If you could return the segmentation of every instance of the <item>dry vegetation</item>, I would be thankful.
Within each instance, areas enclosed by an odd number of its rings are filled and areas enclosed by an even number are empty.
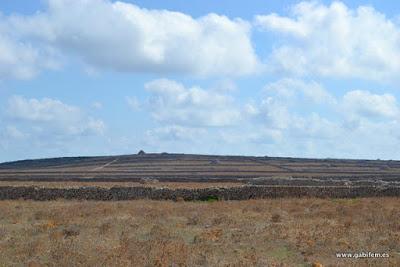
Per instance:
[[[97,202],[58,201],[50,202],[12,201],[0,201],[0,266],[217,266],[310,266],[314,262],[319,262],[326,266],[400,266],[400,207],[398,198],[335,199],[307,199],[286,199],[210,202],[181,202],[159,201]],[[334,254],[338,251],[357,252],[361,251],[384,252],[390,253],[390,259],[337,259]]]

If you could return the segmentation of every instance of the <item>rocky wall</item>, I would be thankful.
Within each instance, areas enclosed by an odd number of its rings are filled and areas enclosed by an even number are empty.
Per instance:
[[[15,200],[19,199],[30,200],[44,201],[61,199],[111,201],[131,200],[140,199],[167,200],[181,200],[193,201],[213,199],[228,200],[240,200],[270,198],[306,197],[329,198],[345,198],[368,197],[400,197],[400,187],[325,187],[309,186],[305,187],[283,186],[243,186],[227,188],[184,189],[155,188],[145,187],[114,187],[110,188],[92,187],[70,188],[51,188],[12,186],[4,186],[0,188],[0,200]]]

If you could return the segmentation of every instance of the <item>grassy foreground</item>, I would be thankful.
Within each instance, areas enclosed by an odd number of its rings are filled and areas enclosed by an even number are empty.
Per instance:
[[[88,202],[66,201],[39,202],[25,201],[0,201],[0,266],[203,266],[310,266],[319,262],[325,266],[400,266],[400,203],[398,198],[366,198],[364,199],[273,199],[269,200],[189,202],[152,201],[144,200],[121,202]],[[336,259],[336,252],[368,252],[389,253],[390,257],[385,259]]]

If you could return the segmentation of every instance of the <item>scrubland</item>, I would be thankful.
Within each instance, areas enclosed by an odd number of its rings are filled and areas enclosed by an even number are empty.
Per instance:
[[[320,264],[324,266],[400,266],[400,205],[399,198],[323,199],[304,198],[300,199],[278,199],[234,201],[182,202],[140,200],[123,202],[65,201],[34,202],[30,201],[0,201],[0,266],[201,266],[310,266]],[[389,253],[389,259],[336,259],[336,252],[369,252]]]

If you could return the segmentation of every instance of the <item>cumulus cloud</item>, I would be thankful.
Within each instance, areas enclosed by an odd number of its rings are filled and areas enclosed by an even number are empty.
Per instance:
[[[0,161],[7,160],[13,160],[31,158],[63,156],[89,155],[99,153],[104,150],[105,138],[107,134],[105,123],[101,120],[87,115],[81,108],[64,103],[60,100],[49,98],[45,98],[39,99],[20,96],[11,96],[5,104],[0,115],[0,150],[4,153],[0,153]]]
[[[317,113],[325,109],[329,108],[333,109],[337,103],[336,98],[329,93],[322,85],[314,81],[305,81],[297,79],[292,79],[284,78],[266,85],[262,91],[264,95],[256,102],[245,104],[245,113],[250,119],[254,118],[268,125],[268,127],[275,129],[293,129],[297,127],[297,132],[301,128],[307,129],[311,124],[316,122],[316,117]],[[303,116],[309,116],[308,119]],[[309,125],[306,123],[312,123]]]
[[[192,74],[201,76],[212,75],[244,75],[256,72],[260,65],[251,43],[250,36],[251,25],[243,20],[239,19],[231,19],[225,16],[214,14],[208,14],[202,17],[194,18],[183,13],[164,10],[153,10],[141,8],[133,4],[118,1],[114,2],[107,0],[73,0],[47,0],[47,10],[31,16],[14,16],[7,18],[5,23],[9,29],[13,31],[13,35],[23,40],[33,40],[52,46],[67,55],[75,55],[85,63],[98,69],[107,69],[125,72],[175,73]]]
[[[369,92],[370,91],[354,90],[346,93],[343,98],[343,106],[347,113],[353,116],[360,117],[368,118],[389,119],[394,119],[400,115],[399,110],[396,99],[393,95],[385,93],[380,95]]]
[[[103,121],[87,116],[77,107],[65,104],[58,100],[49,98],[37,99],[33,98],[29,99],[21,96],[13,96],[8,100],[7,113],[9,118],[15,123],[17,123],[26,130],[29,134],[54,137],[66,137],[84,135],[93,135],[102,134],[105,128],[105,125]],[[11,132],[17,133],[13,128]]]
[[[334,2],[328,6],[317,2],[301,2],[292,7],[290,15],[286,17],[275,14],[255,16],[255,23],[261,28],[274,33],[282,37],[281,44],[276,47],[269,59],[271,68],[278,71],[285,71],[299,75],[317,75],[329,77],[359,78],[369,80],[375,80],[396,79],[400,70],[400,28],[397,24],[370,6],[360,6],[355,9],[351,9],[341,2]]]
[[[314,81],[305,81],[293,79],[283,79],[267,84],[260,93],[260,97],[256,100],[236,102],[225,90],[207,90],[197,87],[188,88],[175,81],[163,79],[147,83],[145,87],[151,94],[148,103],[148,109],[152,114],[154,119],[162,125],[146,132],[146,140],[155,147],[169,148],[178,147],[188,151],[185,147],[191,147],[190,151],[209,149],[205,152],[210,154],[215,147],[219,147],[218,152],[238,154],[271,153],[278,155],[296,155],[310,156],[325,149],[327,153],[334,142],[345,134],[341,123],[325,116],[324,110],[328,108],[330,113],[337,113],[343,100],[334,98],[321,84]]]
[[[272,95],[276,97],[281,99],[285,99],[285,101],[291,100],[295,100],[297,102],[303,102],[300,100],[309,100],[315,104],[334,104],[336,101],[335,97],[328,92],[321,84],[314,81],[307,82],[299,79],[284,78],[275,82],[270,83],[265,86],[264,91],[267,95]]]
[[[260,92],[260,96],[257,100],[237,102],[227,95],[218,90],[206,90],[196,87],[187,88],[180,83],[166,79],[152,81],[145,86],[151,94],[148,108],[156,121],[163,125],[146,132],[147,143],[157,147],[167,148],[178,147],[188,151],[185,147],[191,147],[190,151],[200,150],[210,154],[215,146],[219,147],[219,153],[266,154],[286,156],[298,156],[319,157],[323,156],[350,157],[366,155],[373,155],[358,146],[370,142],[379,150],[378,140],[373,136],[378,128],[381,135],[392,141],[398,138],[393,135],[400,126],[396,119],[398,108],[394,97],[386,94],[376,95],[366,91],[352,91],[340,97],[333,96],[321,84],[311,80],[288,79],[284,78],[268,84]],[[236,114],[232,123],[225,123],[227,119],[223,114]],[[354,127],[347,126],[356,119]],[[386,122],[376,118],[386,117]],[[223,123],[209,123],[213,121]]]
[[[55,60],[57,55],[53,50],[47,47],[35,47],[30,42],[22,41],[7,34],[1,26],[3,17],[0,14],[0,80],[9,79],[30,79],[43,69],[56,69],[60,66]]]
[[[340,131],[339,126],[336,122],[328,120],[319,114],[320,110],[317,107],[313,106],[309,112],[304,113],[302,110],[295,106],[291,106],[280,100],[270,96],[261,100],[257,108],[258,109],[256,115],[259,121],[258,125],[269,130],[274,130],[275,134],[278,133],[282,136],[293,138],[299,138],[318,139],[331,138],[337,135]]]
[[[178,82],[166,79],[160,79],[149,82],[145,86],[146,90],[151,93],[148,103],[151,114],[159,122],[190,126],[208,126],[217,127],[233,125],[237,124],[240,119],[240,110],[235,107],[233,98],[228,95],[223,94],[216,91],[206,90],[199,87],[195,87],[187,88]]]
[[[335,97],[329,94],[323,86],[317,83],[290,79],[283,79],[266,85],[263,91],[264,95],[257,101],[247,103],[246,108],[247,120],[241,124],[241,129],[231,129],[223,135],[228,143],[234,141],[245,143],[256,151],[261,148],[275,155],[299,155],[315,157],[382,158],[399,158],[399,153],[393,148],[393,144],[399,143],[400,137],[399,105],[395,96],[387,93],[375,94],[365,90],[357,90],[349,91],[341,97]],[[313,89],[319,97],[313,98],[312,93]]]
[[[262,96],[258,99],[245,104],[244,112],[246,115],[239,127],[220,129],[221,144],[246,144],[236,147],[242,151],[252,151],[264,154],[287,156],[328,157],[369,158],[379,157],[383,158],[398,157],[398,153],[389,145],[400,141],[399,136],[400,123],[398,119],[399,109],[396,98],[389,94],[374,94],[368,91],[360,90],[349,91],[341,97],[334,97],[320,84],[313,81],[308,81],[292,79],[282,79],[266,85],[262,91]]]

